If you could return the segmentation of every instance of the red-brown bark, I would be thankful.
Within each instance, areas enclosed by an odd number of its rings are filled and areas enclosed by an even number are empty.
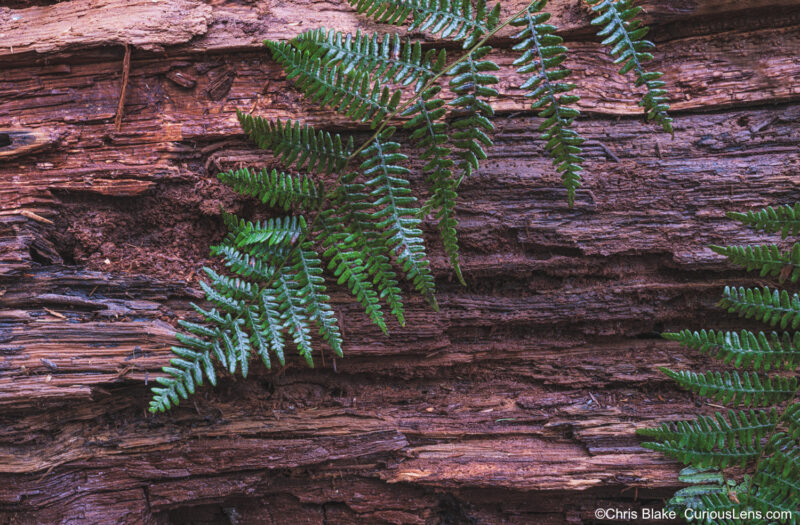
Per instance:
[[[169,356],[173,324],[200,295],[195,285],[209,245],[223,235],[219,207],[248,214],[257,207],[214,181],[216,170],[241,163],[273,165],[275,161],[245,142],[233,113],[238,108],[365,135],[364,130],[304,102],[259,45],[261,38],[287,38],[314,26],[375,29],[343,3],[257,3],[177,1],[129,3],[74,0],[20,10],[0,10],[0,127],[36,133],[36,151],[0,149],[0,520],[12,523],[592,523],[595,506],[656,507],[677,487],[677,465],[639,447],[634,429],[697,412],[699,403],[658,374],[657,366],[688,367],[700,358],[658,338],[662,329],[729,323],[712,305],[724,283],[758,281],[729,269],[705,247],[710,243],[742,243],[755,238],[724,219],[723,211],[796,201],[800,160],[800,10],[794,1],[646,2],[659,52],[654,66],[664,71],[675,101],[675,140],[639,120],[635,97],[592,37],[579,3],[553,0],[554,21],[565,28],[585,116],[576,125],[586,139],[586,181],[571,211],[536,132],[538,122],[515,91],[510,51],[502,51],[496,144],[479,175],[462,183],[459,214],[466,289],[453,281],[431,224],[427,225],[442,310],[438,315],[411,298],[405,330],[395,325],[384,338],[342,292],[333,293],[345,337],[345,359],[318,358],[313,371],[294,360],[285,368],[208,388],[168,416],[147,415],[148,387]],[[124,44],[134,45],[121,130],[114,131]]]

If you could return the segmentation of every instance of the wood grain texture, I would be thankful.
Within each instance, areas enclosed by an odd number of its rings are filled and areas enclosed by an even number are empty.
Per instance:
[[[0,523],[483,523],[590,524],[596,507],[657,507],[676,487],[677,465],[640,448],[634,428],[715,409],[676,389],[655,368],[704,365],[702,358],[659,339],[660,330],[689,326],[730,326],[713,304],[726,282],[761,282],[725,266],[706,245],[757,239],[724,219],[724,211],[797,201],[800,163],[800,92],[797,87],[800,26],[792,1],[646,2],[660,48],[656,61],[674,92],[675,140],[636,119],[635,100],[587,32],[585,15],[576,2],[552,1],[556,19],[565,29],[586,113],[577,126],[586,139],[586,181],[571,211],[535,131],[539,121],[514,93],[508,41],[499,38],[502,85],[495,146],[479,175],[462,183],[459,213],[466,289],[453,281],[431,224],[425,224],[443,312],[435,315],[418,298],[409,301],[406,330],[394,325],[386,339],[339,290],[332,294],[345,337],[345,359],[317,355],[314,371],[293,357],[285,369],[268,372],[256,366],[247,380],[226,379],[166,417],[146,415],[147,391],[169,354],[174,322],[198,298],[198,268],[208,261],[207,247],[224,233],[219,208],[251,215],[258,207],[215,182],[215,171],[242,164],[273,166],[275,159],[253,149],[238,132],[234,109],[305,120],[366,138],[364,130],[305,103],[256,43],[264,37],[286,38],[312,26],[372,29],[341,3],[164,2],[162,22],[108,16],[105,36],[73,29],[65,38],[40,36],[43,48],[0,49],[0,127],[48,130],[50,146],[0,165]],[[99,2],[70,1],[18,11],[42,17],[41,32],[83,12],[101,17]],[[121,131],[112,124],[120,94],[121,43],[135,44]],[[15,28],[1,12],[0,35]],[[135,26],[139,44],[120,37]],[[173,41],[164,36],[165,23],[176,24]],[[102,9],[121,9],[121,3],[107,2]]]

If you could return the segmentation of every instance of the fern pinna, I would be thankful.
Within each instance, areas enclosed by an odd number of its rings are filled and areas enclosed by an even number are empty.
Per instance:
[[[800,332],[793,331],[800,325],[800,299],[797,293],[765,287],[760,288],[726,287],[719,305],[729,312],[779,328],[783,332],[691,330],[664,334],[666,338],[706,354],[735,369],[731,371],[709,371],[705,372],[662,370],[682,387],[730,407],[725,415],[701,416],[694,420],[663,424],[659,427],[639,430],[639,434],[655,440],[642,445],[677,459],[687,465],[679,478],[690,485],[675,494],[669,504],[674,510],[720,517],[702,521],[706,523],[734,524],[796,523],[800,522],[800,384],[796,372],[800,364]],[[734,264],[785,281],[795,282],[800,261],[800,243],[795,243],[786,251],[776,245],[711,247]],[[728,217],[739,221],[752,229],[770,233],[781,232],[783,238],[798,232],[798,205],[769,208],[757,212],[729,213]]]
[[[290,215],[257,222],[225,215],[229,234],[211,253],[219,257],[227,272],[205,269],[208,279],[201,286],[211,307],[193,306],[203,322],[182,322],[174,357],[158,381],[150,411],[168,411],[205,381],[216,384],[218,370],[247,375],[251,358],[258,356],[269,369],[275,360],[283,366],[288,345],[295,347],[310,367],[317,336],[338,355],[342,355],[342,336],[326,290],[332,280],[350,292],[372,322],[387,333],[389,313],[403,326],[405,319],[401,280],[437,307],[434,282],[421,229],[422,219],[435,216],[444,248],[459,281],[464,282],[459,261],[456,209],[457,190],[462,180],[478,171],[492,144],[492,98],[498,95],[498,66],[492,59],[492,37],[507,26],[513,27],[514,50],[520,53],[514,64],[527,79],[519,86],[543,121],[539,126],[546,149],[566,188],[568,205],[572,207],[582,168],[581,137],[572,127],[579,113],[575,106],[579,100],[564,63],[568,52],[545,10],[547,0],[535,0],[505,20],[500,20],[500,5],[489,6],[482,0],[349,0],[355,10],[378,22],[402,26],[460,43],[458,57],[451,61],[445,49],[433,48],[394,33],[353,35],[323,28],[308,31],[287,42],[265,42],[273,58],[285,69],[288,77],[309,100],[373,129],[371,137],[356,148],[354,139],[291,120],[268,120],[251,114],[237,113],[244,133],[260,148],[270,151],[284,170],[245,167],[220,173],[218,178],[240,193]],[[628,0],[596,4],[608,43],[613,54],[631,62],[621,72],[636,71],[636,84],[647,87],[644,103],[649,115],[668,128],[662,81],[640,67],[653,45],[641,39],[647,30],[640,25]],[[420,204],[408,180],[409,172],[395,125],[421,151],[422,169],[429,186],[429,199]]]

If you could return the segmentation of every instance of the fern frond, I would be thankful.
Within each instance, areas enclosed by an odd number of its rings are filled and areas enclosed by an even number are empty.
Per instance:
[[[190,393],[194,393],[196,385],[202,385],[204,374],[212,385],[216,385],[216,375],[208,351],[197,352],[186,348],[172,346],[172,352],[179,357],[171,359],[170,364],[173,365],[161,369],[170,376],[155,378],[162,387],[152,387],[154,396],[149,405],[149,411],[154,413],[159,412],[164,412],[179,404],[181,398],[186,399]]]
[[[674,511],[681,516],[685,516],[686,509],[692,509],[697,517],[704,511],[710,516],[724,516],[744,510],[744,505],[736,501],[733,495],[746,492],[747,488],[742,485],[737,485],[732,479],[726,479],[716,467],[698,467],[690,466],[682,469],[679,475],[679,481],[690,485],[675,493],[665,506],[665,510]],[[720,525],[738,525],[738,521],[721,519],[716,522]]]
[[[800,480],[800,448],[796,440],[782,433],[776,433],[770,440],[767,446],[767,457],[760,462],[757,470],[753,477],[751,489],[747,495],[746,502],[765,513],[769,511],[783,511],[790,515],[789,519],[780,520],[780,523],[790,523],[795,524],[800,522]]]
[[[661,451],[694,465],[724,468],[738,462],[720,457],[719,452],[757,451],[758,455],[737,465],[748,468],[740,485],[729,481],[725,492],[707,484],[708,494],[701,488],[699,497],[684,496],[681,490],[673,499],[674,503],[697,510],[733,511],[744,517],[740,519],[719,519],[724,524],[747,523],[774,525],[781,523],[800,524],[800,405],[797,399],[800,383],[794,372],[800,364],[800,332],[766,333],[743,330],[737,332],[683,331],[662,336],[739,366],[747,366],[757,371],[740,374],[736,371],[695,373],[690,371],[676,372],[661,368],[682,387],[726,404],[768,407],[763,410],[737,413],[731,410],[727,421],[718,414],[716,420],[703,416],[693,422],[668,424],[638,432],[660,441],[643,445]],[[753,318],[774,325],[797,327],[800,322],[800,297],[766,287],[749,289],[726,287],[719,305],[746,318]],[[711,246],[714,251],[727,256],[732,262],[768,275],[796,279],[800,262],[800,245],[795,244],[790,253],[781,253],[776,246]],[[786,217],[768,208],[757,214],[728,215],[756,229],[787,232],[794,226],[781,220]],[[792,375],[763,374],[773,366],[792,370]],[[783,516],[765,514],[783,510]],[[752,513],[762,512],[761,519]]]
[[[748,211],[747,213],[731,212],[727,212],[726,216],[731,219],[736,220],[756,231],[762,231],[766,233],[772,233],[781,232],[781,239],[785,239],[790,233],[795,236],[800,233],[800,202],[793,205],[788,204],[777,207],[768,206],[758,211]]]
[[[315,129],[308,124],[302,125],[297,121],[293,122],[288,119],[284,122],[279,119],[273,121],[242,112],[237,109],[237,116],[243,130],[261,149],[270,150],[284,164],[287,169],[293,166],[299,170],[329,174],[344,169],[354,148],[352,135],[344,140],[339,134]]]
[[[463,49],[474,46],[482,36],[495,28],[499,22],[500,5],[496,4],[488,13],[485,0],[479,0],[474,8],[471,0],[348,0],[358,12],[366,15],[379,22],[397,25],[405,23],[409,16],[413,14],[413,21],[407,30],[412,31],[428,31],[432,34],[456,41],[464,40]]]
[[[388,333],[378,295],[370,278],[363,259],[362,253],[358,248],[352,234],[341,227],[341,221],[336,215],[335,210],[326,210],[322,215],[320,222],[322,226],[321,244],[325,251],[322,255],[330,260],[329,267],[338,279],[337,283],[346,286],[364,308],[371,321],[377,325],[384,333]]]
[[[382,236],[376,229],[370,213],[372,206],[371,196],[366,193],[366,188],[362,183],[354,182],[356,174],[349,174],[344,177],[334,204],[341,213],[342,221],[350,235],[348,239],[360,253],[364,254],[364,262],[366,270],[379,291],[379,296],[389,307],[401,326],[405,325],[403,300],[396,274],[393,269],[389,255],[384,246]]]
[[[761,277],[769,276],[778,278],[781,283],[788,278],[792,282],[796,282],[800,276],[800,243],[795,243],[790,251],[782,253],[776,245],[744,246],[730,246],[724,247],[712,245],[711,249],[718,254],[726,256],[732,264],[745,267],[747,271],[759,270]]]
[[[727,404],[749,406],[762,406],[780,403],[793,397],[798,385],[798,379],[794,377],[766,376],[755,373],[744,373],[740,376],[737,371],[724,373],[708,371],[704,374],[700,374],[690,371],[673,371],[663,367],[659,369],[666,375],[674,380],[682,387],[691,391]]]
[[[653,59],[653,55],[649,51],[656,47],[652,42],[644,39],[649,30],[636,17],[641,11],[642,7],[634,7],[634,0],[585,0],[598,15],[590,24],[602,26],[597,36],[606,37],[602,44],[610,47],[610,54],[615,57],[615,64],[623,64],[619,72],[622,76],[633,71],[636,78],[635,86],[646,86],[647,92],[638,105],[644,108],[647,119],[656,121],[666,131],[674,135],[672,121],[667,112],[669,108],[666,84],[661,78],[663,73],[646,71],[642,64]]]
[[[270,49],[275,60],[283,66],[287,73],[287,78],[294,81],[300,90],[313,102],[330,107],[339,113],[358,122],[368,122],[373,129],[389,114],[397,108],[402,93],[398,90],[392,91],[378,81],[371,84],[368,72],[362,72],[352,75],[345,74],[338,65],[324,64],[318,59],[313,58],[309,52],[296,49],[290,43],[266,41],[265,43]]]
[[[290,246],[307,233],[305,219],[301,216],[272,219],[258,223],[248,222],[226,213],[225,220],[231,230],[225,240],[211,250],[224,258],[226,265],[237,277],[222,275],[209,268],[204,269],[209,280],[200,283],[207,300],[220,308],[208,310],[192,305],[204,319],[203,323],[180,322],[187,334],[176,335],[183,346],[172,349],[179,356],[163,371],[169,375],[158,380],[161,386],[153,388],[154,397],[149,409],[154,412],[167,410],[192,393],[203,380],[202,371],[212,384],[216,382],[212,356],[232,375],[239,369],[244,378],[248,374],[251,355],[254,349],[267,367],[271,367],[270,353],[275,353],[280,363],[284,363],[284,331],[291,335],[301,355],[313,367],[310,327],[311,321],[315,322],[323,339],[341,356],[341,336],[325,288],[320,261],[308,240],[293,251]]]
[[[487,133],[491,133],[495,128],[489,118],[494,115],[493,107],[484,99],[498,95],[497,90],[488,86],[499,83],[497,77],[487,72],[500,70],[492,60],[481,60],[489,54],[492,48],[487,45],[478,48],[467,55],[466,59],[449,70],[448,75],[452,77],[449,83],[450,88],[457,97],[448,104],[454,107],[455,117],[451,123],[452,135],[452,143],[456,150],[455,154],[460,160],[458,166],[462,173],[461,177],[469,177],[479,166],[479,161],[488,158],[482,146],[490,147],[493,143]]]
[[[356,71],[369,73],[374,81],[389,82],[404,86],[414,83],[414,92],[419,92],[424,85],[444,68],[446,61],[446,51],[433,49],[423,52],[421,42],[408,39],[404,42],[398,34],[386,34],[381,39],[377,33],[370,36],[357,31],[355,35],[320,28],[305,32],[294,39],[293,44],[298,50],[310,52],[312,59],[319,59],[324,64],[337,64],[343,74],[350,74]]]
[[[277,357],[280,364],[285,366],[285,359],[284,352],[285,344],[282,332],[282,317],[278,300],[273,286],[273,290],[263,290],[259,299],[260,314],[257,319],[260,325],[262,336],[267,340],[270,349]],[[261,354],[262,360],[268,369],[272,368],[268,355]]]
[[[222,243],[211,247],[211,255],[220,256],[224,258],[224,264],[234,273],[245,278],[266,282],[271,280],[275,273],[275,268],[270,266],[264,259],[252,256],[237,249],[231,244]]]
[[[780,324],[780,328],[784,329],[790,326],[796,330],[800,324],[800,295],[793,293],[791,298],[786,290],[771,289],[765,285],[763,289],[725,286],[723,297],[717,305],[726,309],[730,313],[736,313],[741,317],[752,318],[773,326]]]
[[[684,330],[677,333],[669,333],[663,334],[663,338],[676,341],[689,348],[696,349],[703,353],[709,353],[718,359],[722,359],[724,363],[732,363],[737,367],[745,366],[757,370],[768,370],[775,366],[795,369],[800,363],[800,332],[796,332],[793,336],[786,332],[780,335],[774,331],[769,339],[764,332],[755,333],[744,329],[740,333],[709,330],[694,331]]]
[[[794,403],[785,409],[783,419],[786,423],[787,429],[787,433],[794,439],[800,438],[800,403]]]
[[[719,411],[712,417],[702,415],[694,420],[663,423],[659,427],[637,430],[637,434],[664,442],[676,442],[682,445],[692,444],[696,448],[710,450],[736,443],[751,445],[758,448],[763,437],[773,430],[778,423],[779,415],[773,407],[771,410],[728,411],[728,420]]]
[[[682,469],[679,474],[679,481],[690,485],[675,493],[665,506],[666,511],[675,511],[683,515],[682,511],[688,508],[699,510],[705,508],[704,498],[727,494],[728,487],[725,479],[718,469],[711,467],[702,468],[690,466]]]
[[[303,302],[299,296],[298,285],[294,277],[288,271],[282,270],[275,280],[276,302],[280,311],[280,317],[282,321],[282,328],[290,334],[300,354],[305,360],[309,368],[314,366],[312,354],[310,325]]]
[[[223,293],[221,293],[214,287],[204,281],[200,281],[200,287],[205,292],[206,300],[213,303],[223,311],[238,315],[242,308],[243,302],[237,298],[231,297]]]
[[[218,178],[223,182],[231,186],[238,192],[244,195],[251,196],[272,207],[280,207],[287,211],[293,206],[309,209],[317,207],[323,199],[325,192],[323,183],[313,181],[309,176],[285,174],[274,169],[270,172],[266,168],[259,171],[244,168],[218,174]]]
[[[321,262],[311,242],[306,241],[294,253],[292,269],[296,274],[296,280],[298,288],[298,295],[305,307],[308,317],[316,322],[320,334],[338,356],[342,356],[342,340],[337,319],[329,303],[330,298],[326,293]]]
[[[451,151],[447,145],[447,124],[442,120],[445,114],[444,101],[435,96],[442,90],[439,86],[434,86],[419,95],[414,102],[401,115],[410,119],[402,126],[411,132],[411,139],[424,149],[421,158],[427,161],[423,168],[423,172],[428,174],[432,195],[420,211],[420,218],[434,211],[438,220],[438,227],[444,247],[459,282],[465,284],[460,267],[458,251],[457,227],[458,223],[455,217],[456,185],[452,172],[453,161],[449,158]]]
[[[650,442],[642,443],[642,447],[660,452],[685,464],[700,467],[709,467],[724,468],[737,465],[743,467],[749,462],[756,460],[760,455],[760,450],[752,445],[743,445],[731,444],[726,447],[709,450],[704,445],[693,442],[688,443],[666,440],[662,442]]]
[[[575,191],[580,185],[580,173],[582,169],[581,145],[585,140],[570,127],[580,112],[569,105],[576,103],[580,97],[569,93],[576,85],[562,81],[571,73],[561,65],[566,58],[567,48],[562,45],[563,39],[555,33],[557,27],[545,23],[551,18],[549,13],[541,12],[548,0],[539,0],[532,3],[525,14],[513,20],[510,25],[524,28],[512,38],[521,41],[512,48],[516,51],[523,51],[522,55],[514,61],[513,65],[518,66],[517,72],[525,75],[533,73],[519,88],[531,91],[524,96],[533,99],[532,107],[543,120],[538,129],[543,132],[542,139],[546,141],[545,147],[550,155],[568,193],[568,205],[573,207]]]
[[[304,233],[306,226],[305,219],[301,216],[282,217],[270,219],[260,222],[252,222],[239,218],[234,215],[225,213],[223,217],[230,230],[233,244],[239,249],[251,245],[266,246],[270,247],[294,243]]]
[[[419,226],[418,209],[412,206],[416,203],[416,198],[412,196],[408,181],[402,177],[410,171],[397,163],[407,159],[406,155],[399,153],[400,144],[388,140],[394,130],[390,127],[378,137],[361,153],[366,158],[360,167],[363,174],[370,179],[365,184],[370,196],[374,200],[372,205],[375,210],[370,216],[379,230],[386,250],[396,257],[406,276],[413,284],[416,290],[426,297],[435,308],[434,282]]]

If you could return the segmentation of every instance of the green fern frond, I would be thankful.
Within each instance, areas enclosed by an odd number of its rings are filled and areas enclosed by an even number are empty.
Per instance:
[[[204,281],[200,281],[200,286],[205,294],[206,300],[218,306],[222,311],[238,315],[242,308],[243,303],[240,299],[232,297],[220,292],[214,286],[210,285]]]
[[[711,249],[718,254],[726,256],[730,262],[736,265],[745,267],[747,271],[759,270],[761,277],[770,276],[779,278],[780,283],[788,279],[794,283],[800,278],[800,243],[795,243],[790,251],[782,253],[776,245],[744,246],[729,246],[725,247],[712,245]]]
[[[314,366],[312,354],[310,325],[306,310],[298,290],[299,286],[294,277],[287,270],[283,270],[278,275],[275,282],[275,288],[277,292],[276,302],[279,306],[282,328],[290,334],[300,354],[305,360],[309,368]]]
[[[385,248],[382,236],[375,228],[371,215],[372,201],[370,196],[366,192],[366,188],[363,183],[353,182],[357,174],[348,174],[339,188],[340,192],[333,204],[341,212],[342,220],[350,234],[348,239],[364,256],[364,263],[368,273],[379,290],[379,296],[389,307],[401,326],[405,325],[403,300],[396,274],[393,269],[389,255]]]
[[[704,396],[727,404],[749,406],[761,406],[775,404],[791,399],[797,389],[798,381],[797,377],[776,377],[763,375],[753,372],[745,372],[740,376],[737,371],[731,372],[727,371],[723,373],[709,371],[704,374],[700,374],[690,371],[674,371],[661,367],[663,373],[677,382],[681,387]]]
[[[299,249],[294,252],[293,264],[291,268],[296,274],[295,278],[298,288],[298,295],[302,298],[302,302],[305,306],[308,317],[316,322],[320,334],[338,356],[342,356],[342,340],[336,317],[329,303],[330,298],[326,293],[321,262],[311,242],[307,241],[302,244]]]
[[[702,510],[709,510],[714,504],[709,498],[721,497],[723,502],[727,500],[727,505],[732,503],[727,495],[731,487],[731,482],[726,480],[717,468],[710,467],[702,468],[689,466],[682,469],[679,475],[679,481],[690,485],[675,493],[665,506],[665,510],[675,512],[682,516],[685,509]]]
[[[422,170],[427,174],[432,194],[420,211],[420,218],[434,211],[438,220],[438,227],[444,247],[459,282],[465,284],[460,266],[458,251],[457,227],[458,223],[455,217],[456,185],[452,172],[453,161],[449,158],[451,151],[447,144],[447,124],[442,120],[445,114],[444,101],[435,96],[442,90],[438,85],[420,94],[413,103],[401,115],[410,119],[402,126],[411,132],[410,138],[425,150],[420,158],[427,161]]]
[[[221,173],[217,176],[222,182],[231,186],[239,193],[257,198],[263,203],[273,207],[280,207],[287,211],[293,206],[309,209],[315,208],[322,202],[325,192],[323,183],[313,181],[309,176],[285,174],[274,169],[270,172],[266,168],[259,171],[244,168]]]
[[[277,357],[280,364],[285,366],[285,358],[284,353],[285,343],[282,331],[282,317],[277,297],[274,288],[270,290],[262,290],[258,307],[260,307],[260,313],[258,319],[263,337],[267,340],[270,349]],[[268,355],[261,354],[262,360],[268,369],[272,368]]]
[[[703,353],[709,353],[718,359],[722,359],[724,363],[733,363],[737,368],[742,366],[749,367],[755,370],[763,370],[767,371],[774,366],[795,369],[800,363],[800,331],[792,335],[786,332],[780,335],[774,331],[769,339],[764,332],[755,333],[744,329],[740,333],[709,330],[694,331],[684,330],[677,333],[664,333],[663,338],[676,341],[689,348],[696,349]]]
[[[660,441],[678,442],[681,446],[691,444],[694,448],[711,450],[717,447],[725,447],[730,444],[741,443],[754,446],[758,448],[763,437],[773,430],[779,421],[779,415],[773,407],[771,410],[728,411],[728,420],[719,411],[712,417],[702,415],[694,420],[663,423],[658,427],[637,430],[637,434]]]
[[[306,228],[305,219],[301,216],[282,217],[270,219],[260,222],[252,222],[239,218],[234,215],[225,213],[223,217],[231,233],[232,244],[241,249],[249,245],[268,246],[274,246],[294,243],[304,232]]]
[[[541,12],[548,0],[539,0],[532,3],[525,14],[512,21],[511,25],[524,28],[512,38],[521,41],[512,48],[516,51],[523,51],[522,55],[514,61],[513,65],[518,66],[517,72],[525,75],[533,73],[519,88],[531,91],[524,96],[533,99],[532,107],[544,121],[539,126],[546,147],[568,193],[568,206],[573,207],[575,191],[580,185],[580,173],[582,169],[581,145],[585,140],[570,127],[580,111],[569,106],[579,101],[579,95],[567,94],[575,88],[574,84],[563,82],[571,71],[561,66],[566,58],[567,48],[562,45],[563,39],[555,33],[557,27],[545,23],[551,18],[549,13]]]
[[[415,289],[423,295],[436,307],[434,282],[419,226],[418,209],[412,206],[416,203],[416,198],[412,196],[408,181],[403,176],[409,173],[408,169],[397,164],[408,159],[406,155],[399,153],[400,144],[388,140],[395,129],[389,128],[373,141],[361,154],[366,158],[359,167],[364,175],[370,179],[364,184],[373,200],[372,207],[377,210],[370,215],[376,226],[380,230],[384,245],[397,259],[408,280],[414,284]]]
[[[242,277],[254,280],[266,282],[271,280],[275,273],[275,268],[270,266],[265,260],[240,251],[230,244],[223,243],[211,247],[211,254],[215,256],[219,256],[223,257],[225,266],[229,268],[232,272]]]
[[[743,467],[749,462],[756,460],[760,455],[760,450],[753,446],[732,444],[724,448],[709,450],[702,444],[691,442],[686,443],[668,440],[661,442],[650,442],[642,443],[642,447],[660,452],[685,464],[701,467],[709,467],[724,468],[737,465]]]
[[[203,270],[209,278],[211,284],[205,286],[213,289],[214,292],[228,299],[237,301],[238,306],[234,309],[238,313],[241,306],[241,301],[252,300],[257,297],[260,291],[258,285],[242,279],[229,277],[217,274],[213,269],[206,267]],[[226,305],[220,304],[221,308]]]
[[[443,70],[446,62],[446,51],[433,49],[423,52],[421,42],[408,40],[404,42],[398,34],[386,34],[381,39],[377,33],[370,36],[357,31],[355,35],[348,34],[344,35],[338,31],[319,28],[301,34],[292,41],[298,50],[310,52],[312,59],[319,59],[324,64],[337,64],[344,75],[357,71],[370,73],[373,81],[389,82],[404,86],[414,83],[414,92],[419,92],[428,81]]]
[[[788,204],[777,207],[768,206],[758,211],[748,211],[747,213],[731,212],[727,212],[726,216],[731,219],[736,220],[756,231],[762,231],[766,233],[773,233],[780,232],[783,240],[790,234],[797,236],[800,232],[800,202],[793,205]]]
[[[478,169],[491,143],[493,111],[488,99],[497,95],[497,66],[489,57],[489,38],[511,22],[522,27],[518,49],[525,53],[517,63],[523,72],[536,74],[525,85],[540,112],[546,147],[567,187],[570,205],[579,182],[581,138],[569,127],[578,115],[562,64],[566,49],[541,10],[543,0],[499,23],[500,5],[488,8],[485,0],[349,0],[358,10],[381,22],[404,23],[411,17],[410,31],[424,31],[462,43],[465,54],[448,63],[445,50],[424,49],[423,44],[396,35],[346,34],[324,29],[306,32],[290,42],[265,42],[275,60],[309,100],[378,130],[358,149],[353,140],[292,121],[273,121],[237,111],[242,130],[260,147],[271,151],[287,172],[238,168],[218,175],[239,193],[255,197],[268,206],[310,212],[310,224],[300,215],[253,222],[223,213],[229,233],[211,252],[220,258],[225,270],[206,269],[207,279],[200,284],[210,309],[195,308],[202,321],[182,323],[174,358],[155,388],[151,411],[165,411],[189,395],[206,379],[215,384],[219,370],[246,375],[256,353],[269,369],[275,355],[282,365],[289,336],[309,366],[313,366],[313,327],[337,355],[342,355],[342,336],[327,292],[321,257],[340,285],[345,285],[376,325],[386,332],[385,305],[404,325],[404,305],[393,261],[402,269],[402,275],[437,309],[433,279],[420,226],[422,216],[435,214],[446,252],[462,284],[456,229],[456,190],[462,179]],[[404,127],[422,150],[431,197],[421,211],[411,191],[399,144],[390,140],[394,130],[388,119],[398,116],[407,119]],[[646,73],[637,68],[637,80],[650,90],[643,103],[653,117],[663,120],[660,73]],[[756,383],[750,393],[750,375],[735,385],[737,400],[752,404],[776,394]],[[627,10],[617,14],[627,39],[644,37],[642,29]],[[454,117],[449,127],[438,81],[448,75]],[[718,429],[740,438],[747,435],[742,420]],[[326,188],[311,176],[289,173],[293,167],[307,174],[322,173],[335,182]],[[639,41],[630,44],[637,67],[645,53]],[[360,154],[360,173],[345,173],[348,163]],[[400,106],[401,92],[394,87],[406,87],[412,96]]]
[[[483,146],[490,147],[493,143],[488,134],[495,129],[490,119],[494,114],[492,107],[485,99],[497,95],[497,90],[488,86],[499,83],[497,77],[486,73],[499,70],[499,66],[490,60],[483,60],[490,52],[492,48],[488,45],[480,47],[468,54],[467,59],[448,70],[448,75],[452,77],[448,85],[457,98],[447,103],[454,107],[455,117],[451,124],[452,133],[451,137],[452,143],[456,150],[455,154],[460,160],[458,166],[462,173],[461,177],[469,177],[479,166],[479,161],[487,158]]]
[[[590,24],[602,26],[597,36],[606,37],[602,44],[609,47],[616,64],[623,64],[619,72],[622,76],[633,71],[636,77],[635,86],[646,86],[647,92],[638,105],[644,108],[647,119],[656,121],[666,131],[674,135],[672,121],[667,112],[669,108],[666,84],[661,78],[663,73],[646,71],[642,64],[653,59],[653,55],[649,52],[656,46],[644,38],[650,29],[635,18],[641,11],[642,7],[634,7],[634,0],[585,0],[598,15]]]
[[[713,466],[723,468],[733,464],[746,469],[740,485],[730,480],[713,484],[700,485],[679,491],[671,501],[672,508],[690,508],[696,511],[737,512],[744,517],[738,520],[725,518],[708,523],[776,525],[780,523],[800,524],[800,405],[797,399],[800,383],[795,373],[787,376],[757,372],[775,367],[795,371],[800,363],[800,332],[767,335],[746,330],[726,332],[684,330],[662,336],[739,366],[747,366],[757,371],[740,374],[736,371],[695,373],[660,369],[684,388],[726,404],[766,407],[760,411],[738,412],[730,411],[727,421],[716,413],[716,420],[703,416],[692,422],[667,423],[658,428],[641,430],[637,433],[654,438],[654,443],[644,443],[645,447],[660,451],[696,467]],[[797,327],[800,313],[800,297],[766,287],[749,289],[728,286],[719,305],[746,318],[753,318],[774,325]],[[796,278],[800,249],[796,243],[791,252],[782,254],[775,246],[713,247],[714,251],[727,256],[736,264],[759,270],[765,275]],[[779,214],[763,210],[760,214],[731,216],[754,228],[774,231],[791,229],[786,223],[769,222]],[[784,517],[758,518],[752,515],[753,511],[769,512],[786,511]],[[741,477],[742,472],[732,471],[725,473]],[[743,457],[751,452],[758,452],[750,458]]]
[[[786,290],[771,289],[765,285],[763,289],[725,286],[723,297],[717,305],[732,313],[736,313],[741,317],[752,318],[773,326],[780,324],[781,330],[790,327],[796,330],[800,324],[800,295],[793,293],[791,297]]]
[[[782,418],[786,423],[787,433],[794,439],[800,438],[800,403],[794,403],[787,407]]]
[[[443,178],[434,182],[434,192],[430,199],[431,207],[436,210],[435,215],[442,242],[456,276],[462,285],[466,285],[460,266],[458,250],[459,250],[457,232],[458,221],[455,216],[455,203],[457,198],[456,181],[451,178]]]
[[[162,369],[169,376],[155,378],[162,387],[152,387],[154,396],[149,405],[150,412],[164,412],[179,404],[181,398],[187,399],[189,394],[195,393],[195,386],[203,385],[203,376],[207,377],[211,385],[216,385],[216,374],[208,351],[199,352],[184,348],[173,346],[171,351],[178,357],[170,360],[171,366]]]
[[[785,511],[791,517],[787,520],[781,520],[780,523],[798,523],[800,516],[798,509],[800,505],[800,481],[800,448],[796,440],[782,433],[778,433],[772,436],[767,446],[767,457],[760,462],[757,470],[753,477],[751,489],[747,495],[746,502],[765,513],[769,511]]]
[[[675,493],[665,506],[665,510],[675,512],[680,516],[685,516],[686,509],[692,509],[697,516],[704,512],[711,516],[724,516],[745,510],[744,505],[736,500],[733,495],[746,493],[747,489],[744,485],[737,485],[732,479],[726,479],[716,467],[698,467],[690,466],[682,469],[679,475],[679,481],[690,485]],[[719,525],[741,525],[731,520],[725,521],[724,518],[718,521]]]
[[[352,75],[345,74],[338,65],[324,64],[318,59],[314,59],[309,52],[296,49],[290,43],[265,41],[275,60],[283,66],[287,73],[287,78],[294,81],[300,90],[313,102],[330,107],[339,113],[358,122],[369,122],[371,128],[376,128],[383,119],[397,108],[402,93],[398,90],[392,91],[378,81],[371,84],[369,72],[362,72]]]
[[[305,220],[302,216],[278,218],[256,223],[245,221],[227,213],[224,218],[230,230],[225,240],[211,251],[223,257],[226,265],[236,276],[222,275],[209,268],[204,269],[209,280],[200,283],[207,300],[221,309],[204,310],[194,305],[195,310],[203,317],[204,323],[180,322],[187,334],[180,333],[176,336],[183,346],[172,349],[179,356],[163,371],[169,376],[159,379],[160,386],[153,389],[154,397],[149,410],[156,412],[167,410],[192,393],[203,379],[202,371],[213,385],[216,381],[212,355],[230,375],[239,371],[246,378],[250,359],[254,349],[267,367],[271,367],[270,353],[276,355],[280,363],[284,364],[284,332],[291,335],[301,355],[313,367],[310,327],[312,321],[316,323],[322,338],[341,356],[341,336],[325,288],[320,261],[308,240],[292,251],[292,245],[307,232]]]
[[[279,119],[273,121],[242,112],[237,109],[237,117],[244,132],[257,144],[259,148],[272,151],[287,169],[293,166],[300,170],[330,174],[345,167],[354,148],[352,136],[344,140],[339,134],[315,129],[308,124],[302,125],[297,121],[287,120],[283,122]]]
[[[397,25],[405,23],[409,16],[413,14],[413,21],[407,30],[412,31],[427,31],[442,38],[457,41],[464,40],[463,48],[467,49],[476,44],[481,37],[496,27],[499,23],[500,5],[496,4],[488,13],[485,0],[478,0],[474,8],[471,0],[348,0],[360,12],[379,22]]]
[[[341,221],[336,215],[335,210],[326,210],[320,220],[322,227],[321,244],[325,251],[322,255],[330,260],[329,267],[337,279],[337,283],[346,286],[364,308],[371,321],[377,325],[384,333],[388,333],[380,303],[379,297],[370,278],[365,264],[362,259],[362,251],[358,249],[353,235],[341,227]]]

